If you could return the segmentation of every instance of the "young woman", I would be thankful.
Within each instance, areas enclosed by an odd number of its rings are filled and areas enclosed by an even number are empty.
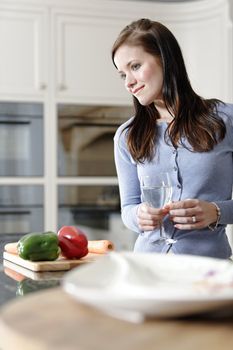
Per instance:
[[[232,253],[225,231],[226,225],[233,223],[233,203],[231,199],[233,174],[233,105],[226,104],[216,99],[205,99],[197,95],[192,88],[186,70],[180,47],[172,33],[163,24],[147,19],[140,19],[125,27],[119,35],[112,48],[112,60],[127,90],[133,97],[135,115],[118,128],[114,139],[115,149],[115,161],[119,183],[123,223],[130,229],[138,233],[134,250],[144,252],[168,252],[199,255],[221,258],[229,258]],[[163,208],[153,208],[142,201],[141,186],[140,180],[143,175],[154,175],[162,171],[169,171],[172,184],[172,201]],[[167,236],[177,241],[173,244],[155,244],[154,242],[159,236],[159,224],[162,219]]]

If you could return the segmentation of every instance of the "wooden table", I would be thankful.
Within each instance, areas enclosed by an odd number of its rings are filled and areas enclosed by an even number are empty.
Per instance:
[[[125,349],[130,350],[209,350],[233,350],[233,311],[222,310],[214,315],[181,319],[152,320],[139,324],[135,324],[115,319],[89,307],[83,305],[74,300],[59,287],[44,291],[32,293],[27,296],[16,299],[3,307],[0,314],[0,350],[61,350],[121,350]]]

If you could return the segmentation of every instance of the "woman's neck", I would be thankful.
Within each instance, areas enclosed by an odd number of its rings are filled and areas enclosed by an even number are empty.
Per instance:
[[[154,105],[158,112],[160,116],[159,120],[162,121],[168,122],[168,123],[172,121],[174,117],[173,117],[165,106],[163,100],[156,100],[155,102],[154,100]]]

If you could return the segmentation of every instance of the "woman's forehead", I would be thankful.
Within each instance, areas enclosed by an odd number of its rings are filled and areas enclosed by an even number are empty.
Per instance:
[[[124,68],[131,64],[131,62],[133,62],[139,60],[149,60],[153,59],[153,60],[157,58],[160,62],[160,59],[156,56],[149,53],[141,46],[137,45],[122,44],[115,52],[114,61],[119,71],[120,70]]]

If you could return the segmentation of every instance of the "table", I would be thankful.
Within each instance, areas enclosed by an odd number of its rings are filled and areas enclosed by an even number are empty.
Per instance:
[[[48,290],[30,294],[20,300],[18,299],[4,306],[0,315],[0,348],[10,350],[48,350],[117,350],[121,349],[134,350],[198,350],[206,349],[217,350],[231,350],[233,343],[233,312],[227,314],[227,310],[216,312],[211,317],[206,315],[179,319],[149,320],[141,324],[135,324],[113,318],[93,308],[80,304],[63,291],[61,287],[56,287]]]

